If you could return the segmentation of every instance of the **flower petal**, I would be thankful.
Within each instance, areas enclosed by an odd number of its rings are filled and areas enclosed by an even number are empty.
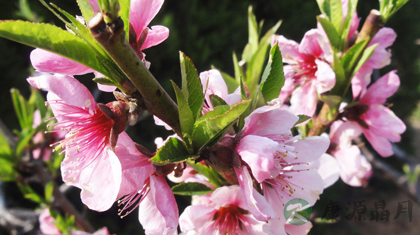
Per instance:
[[[315,60],[315,62],[318,68],[316,72],[315,71],[316,80],[316,84],[317,92],[320,94],[330,90],[334,87],[336,81],[335,76],[335,74],[330,65],[320,60]]]
[[[313,162],[309,163],[309,169],[313,169],[316,170],[323,180],[324,182],[324,189],[332,185],[339,179],[340,175],[340,168],[338,163],[336,159],[330,155],[328,154],[323,154],[319,159]]]
[[[271,173],[270,171],[276,167],[274,159],[279,144],[271,139],[264,137],[252,135],[248,135],[243,137],[237,147],[236,152],[240,155],[242,160],[246,162],[251,169],[253,175],[257,181],[261,183],[266,179],[271,177]]]
[[[160,9],[164,1],[162,0],[132,0],[130,3],[130,18],[129,20],[133,27],[137,35],[137,40],[138,40],[142,32],[151,21],[156,15]]]
[[[284,36],[280,35],[274,35],[272,39],[272,47],[277,42],[283,58],[283,63],[295,64],[299,61],[301,60],[301,54],[299,51],[299,45],[296,41],[286,39]]]
[[[301,87],[296,88],[292,94],[291,103],[291,107],[290,105],[289,111],[297,115],[306,115],[312,117],[314,114],[316,110],[317,98],[316,89],[316,85],[315,81],[311,81],[302,85]]]
[[[31,52],[30,57],[31,62],[33,67],[37,70],[43,72],[56,73],[68,75],[80,75],[94,72],[94,70],[88,67],[66,58],[48,51],[41,49],[37,48]]]
[[[238,178],[239,183],[243,192],[248,205],[248,209],[253,216],[258,220],[263,221],[267,221],[271,218],[275,216],[272,206],[268,204],[267,200],[260,194],[257,191],[253,186],[253,182],[251,177],[246,167],[245,166],[240,170],[235,169],[235,172]]]
[[[179,221],[180,228],[182,232],[187,233],[187,232],[192,231],[199,232],[200,228],[201,228],[207,223],[211,222],[217,210],[213,208],[206,205],[195,205],[193,206],[188,206],[180,216]]]
[[[159,26],[152,26],[148,33],[147,37],[141,48],[141,50],[143,50],[152,47],[161,43],[168,38],[169,34],[169,30],[167,27],[157,25]]]
[[[360,103],[367,104],[383,104],[385,103],[387,98],[391,96],[397,91],[399,86],[400,86],[400,80],[395,70],[388,73],[380,78],[368,88],[365,94],[361,97],[360,102]]]
[[[329,147],[330,141],[329,139],[323,136],[314,136],[310,137],[307,137],[298,141],[290,143],[289,144],[290,146],[294,146],[295,148],[293,152],[296,156],[296,157],[293,162],[304,162],[304,163],[308,162],[315,161],[321,157],[326,151]]]
[[[356,99],[359,95],[363,95],[366,91],[367,87],[371,81],[371,75],[373,71],[373,68],[369,66],[363,65],[356,73],[351,82],[352,86],[353,99]]]
[[[150,191],[143,200],[140,204],[139,209],[139,218],[140,222],[148,235],[171,235],[177,232],[178,219],[178,208],[173,194],[170,188],[166,182],[164,177],[160,175],[160,177],[152,175],[150,178]]]
[[[340,168],[340,176],[343,181],[347,184],[356,187],[361,187],[365,181],[370,177],[372,167],[365,157],[361,155],[359,148],[353,145],[349,148],[340,150],[334,153]]]

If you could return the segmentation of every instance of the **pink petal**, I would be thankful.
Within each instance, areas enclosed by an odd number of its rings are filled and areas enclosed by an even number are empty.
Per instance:
[[[336,79],[335,78],[335,74],[330,65],[320,60],[314,60],[317,65],[318,69],[315,73],[317,83],[316,84],[317,92],[320,94],[330,90],[334,87]]]
[[[100,12],[100,8],[97,0],[88,0],[89,3],[93,11],[96,13]],[[90,19],[85,19],[88,20]]]
[[[291,105],[289,111],[297,115],[306,115],[312,117],[314,114],[316,110],[317,99],[316,88],[316,83],[315,81],[311,81],[311,82],[303,84],[302,86],[295,89],[293,93],[292,92]]]
[[[51,216],[48,208],[42,210],[39,216],[39,226],[42,233],[42,234],[53,235],[57,235],[61,234],[60,230],[55,226],[56,220]]]
[[[352,86],[353,99],[356,99],[359,95],[363,95],[366,91],[367,87],[371,81],[371,75],[373,71],[373,68],[369,66],[363,65],[356,73],[351,82]]]
[[[172,128],[167,124],[157,117],[155,116],[153,116],[154,120],[156,125],[160,126],[164,126],[166,130],[172,130]]]
[[[276,142],[268,138],[252,135],[244,136],[236,148],[236,152],[241,156],[241,159],[247,163],[251,169],[253,175],[257,181],[261,183],[266,179],[271,177],[271,173],[270,171],[276,167],[274,159],[279,144]]]
[[[144,199],[140,204],[139,209],[139,218],[140,222],[148,235],[170,235],[174,234],[177,230],[178,220],[178,208],[173,194],[170,188],[166,182],[163,176],[159,177],[152,175],[150,178],[150,191]]]
[[[392,145],[391,144],[385,137],[379,136],[375,134],[370,131],[365,129],[364,134],[366,138],[375,150],[383,157],[388,157],[393,155],[394,153],[392,149]]]
[[[284,102],[286,102],[289,98],[289,97],[292,93],[294,89],[293,78],[293,71],[288,71],[293,69],[291,66],[287,65],[285,66],[284,67],[285,79],[285,83],[281,90],[280,94],[278,98],[279,99]]]
[[[160,9],[164,1],[162,0],[132,0],[130,3],[130,18],[129,20],[133,27],[137,35],[137,40],[138,40],[142,32],[151,21],[156,15]]]
[[[406,129],[405,125],[392,111],[381,105],[375,104],[369,106],[369,110],[364,114],[360,117],[369,125],[369,131],[378,135],[382,137],[386,138],[392,142],[399,142],[401,138],[400,136]]]
[[[290,143],[288,144],[291,146],[295,147],[294,152],[296,156],[295,162],[308,162],[315,161],[323,155],[329,147],[330,141],[329,139],[323,136],[314,136],[312,137],[307,137],[298,141]]]
[[[281,104],[277,104],[273,106],[263,106],[253,111],[249,116],[245,118],[245,122],[244,129],[247,129],[245,133],[247,135],[267,136],[268,137],[275,135],[280,135],[284,133],[289,133],[290,130],[298,120],[298,117],[290,112],[285,110],[281,110]]]
[[[308,168],[316,170],[323,180],[324,184],[324,189],[334,184],[338,179],[340,175],[340,168],[336,159],[330,155],[328,154],[323,154],[319,159],[313,162],[309,163],[309,164]]]
[[[141,50],[143,50],[159,44],[168,38],[169,34],[169,30],[167,27],[157,25],[159,26],[152,26],[148,33],[147,37],[144,43],[141,48]]]
[[[228,89],[226,84],[221,74],[218,70],[213,69],[203,72],[201,72],[199,76],[201,81],[203,92],[205,94],[205,98],[207,102],[210,106],[211,108],[210,95],[214,94],[218,96],[222,99],[228,95]]]
[[[317,57],[322,57],[326,58],[329,57],[330,53],[330,46],[328,40],[322,35],[318,29],[312,29],[305,33],[305,34],[299,46],[299,52]]]
[[[98,211],[104,211],[109,209],[115,201],[121,184],[121,165],[117,157],[112,150],[106,149],[93,160],[89,162],[85,161],[82,162],[77,160],[80,157],[79,154],[69,154],[70,150],[66,150],[66,157],[61,164],[61,169],[63,177],[63,181],[67,184],[75,186],[82,189],[81,196],[82,202],[90,208],[90,209]]]
[[[33,67],[37,70],[43,72],[56,73],[68,75],[80,75],[90,73],[95,71],[88,67],[66,58],[48,51],[44,50],[38,48],[32,51],[30,55],[30,59]]]
[[[283,63],[295,64],[302,59],[301,54],[299,51],[299,44],[293,40],[289,40],[284,37],[281,35],[274,35],[272,39],[272,47],[277,42],[283,58]]]
[[[382,68],[387,65],[390,64],[390,60],[391,54],[390,52],[386,50],[386,48],[392,45],[397,35],[396,34],[392,29],[388,28],[381,28],[369,44],[369,46],[373,45],[377,43],[378,43],[378,46],[376,47],[372,56],[364,65],[369,66],[377,69]]]
[[[285,225],[285,229],[287,233],[287,234],[292,235],[304,235],[308,234],[312,227],[312,224],[309,220],[308,222],[302,225],[296,226],[298,225],[287,224]]]
[[[275,214],[272,208],[268,203],[266,199],[253,188],[253,182],[251,177],[246,167],[243,167],[242,170],[235,169],[235,172],[238,178],[239,183],[243,192],[248,205],[248,209],[253,216],[258,220],[263,221],[267,221],[271,218],[275,216]]]
[[[58,99],[63,100],[66,104],[75,106],[80,107],[92,108],[96,109],[96,103],[88,89],[76,79],[70,76],[56,74],[56,75],[45,74],[40,76],[34,77],[29,77],[27,80],[33,87],[46,90],[50,93],[54,94]]]
[[[216,207],[222,207],[230,204],[231,205],[235,205],[241,208],[245,209],[248,207],[243,194],[240,187],[237,185],[233,185],[231,186],[224,186],[216,189],[212,194],[210,200],[214,203]]]
[[[385,103],[387,98],[391,96],[397,91],[399,86],[400,86],[400,80],[395,70],[388,73],[382,77],[380,78],[368,88],[366,92],[360,100],[360,103],[367,104],[383,104]]]
[[[386,48],[391,46],[394,42],[397,36],[397,35],[394,30],[390,28],[385,27],[381,29],[380,29],[369,44],[369,46],[377,43],[379,44],[377,48]]]
[[[180,216],[179,221],[180,228],[182,232],[186,233],[189,231],[194,231],[198,232],[205,224],[211,222],[217,210],[213,208],[206,205],[195,205],[193,206],[188,206]]]
[[[344,122],[340,120],[336,120],[331,126],[330,131],[330,138],[332,143],[338,144],[338,146],[342,149],[349,148],[351,145],[351,141],[360,135],[363,131],[362,127],[358,124],[357,123],[352,121],[348,121]]]
[[[308,171],[291,172],[286,175],[292,177],[289,179],[290,185],[295,185],[293,188],[296,190],[291,196],[290,198],[286,196],[286,202],[294,198],[300,198],[306,200],[309,204],[314,205],[317,199],[319,199],[319,195],[322,194],[324,187],[324,182],[321,177],[317,172],[313,170]]]
[[[340,168],[340,176],[343,181],[347,184],[355,187],[359,187],[363,185],[363,184],[371,174],[371,166],[364,156],[362,156],[358,147],[353,145],[349,148],[340,150],[335,152],[334,155],[336,158]]]
[[[131,139],[126,132],[123,132],[119,135],[117,144],[114,151],[118,158],[121,164],[122,170],[122,180],[118,197],[121,197],[128,194],[141,190],[145,184],[145,182],[155,171],[155,170],[148,158],[144,156],[139,152],[135,146],[135,143]]]
[[[104,92],[113,92],[118,87],[110,85],[105,85],[97,83],[98,89]]]

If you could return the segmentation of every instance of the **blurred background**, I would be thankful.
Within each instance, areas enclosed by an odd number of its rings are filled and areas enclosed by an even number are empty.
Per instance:
[[[377,165],[366,187],[354,188],[345,184],[340,180],[333,186],[325,190],[320,199],[314,207],[314,223],[311,234],[398,234],[418,234],[418,225],[420,221],[417,188],[418,175],[414,175],[415,181],[408,184],[406,179],[420,162],[420,25],[420,0],[411,0],[394,16],[390,19],[386,26],[394,29],[398,36],[392,48],[392,63],[381,70],[375,72],[376,76],[381,76],[391,70],[397,70],[401,80],[401,86],[397,93],[388,101],[396,115],[404,121],[408,128],[402,137],[402,141],[394,146],[396,155],[385,159],[374,156]],[[210,69],[212,65],[233,76],[232,51],[240,56],[248,39],[247,14],[248,6],[252,5],[258,21],[264,20],[263,34],[281,18],[283,22],[277,33],[295,41],[300,42],[306,31],[316,27],[316,16],[320,14],[316,1],[301,0],[263,1],[256,0],[226,1],[167,0],[151,25],[164,25],[170,29],[170,37],[158,46],[145,50],[147,60],[151,62],[150,71],[162,84],[173,98],[174,94],[169,81],[173,79],[179,86],[181,81],[178,51],[182,51],[192,59],[198,71],[202,72]],[[17,88],[25,97],[29,97],[30,91],[26,79],[35,70],[30,66],[29,55],[33,48],[0,38],[0,118],[10,130],[19,128],[11,100],[10,89]],[[62,27],[65,25],[36,0],[1,0],[0,5],[0,20],[17,19],[49,23]],[[96,228],[107,226],[111,233],[124,234],[142,234],[143,230],[138,222],[136,212],[123,219],[118,218],[116,205],[110,211],[103,213],[87,211],[86,215]],[[155,128],[151,115],[143,114],[141,122],[127,130],[132,138],[152,151],[155,151],[154,139],[172,134],[161,127]],[[27,208],[35,210],[37,205],[24,198],[14,183],[2,183],[1,209]],[[91,81],[93,75],[77,76],[93,93],[98,102],[106,103],[114,99],[112,94],[101,93],[96,88],[96,84]],[[371,221],[371,214],[375,209],[375,202],[384,200],[391,215],[389,221]],[[359,2],[357,11],[362,24],[371,9],[378,9],[379,5],[377,0],[364,0]],[[339,206],[339,221],[334,223],[320,219],[332,201]],[[343,216],[353,212],[354,202],[362,201],[366,206],[365,219],[347,219]],[[61,8],[74,15],[81,15],[75,0],[52,0]],[[408,200],[413,203],[412,222],[409,221],[408,213],[403,213],[394,221],[399,202]],[[78,189],[71,189],[68,196],[76,205],[82,211],[84,207],[80,202]],[[190,197],[176,197],[180,204],[180,212],[190,203]],[[0,227],[0,234],[11,234],[7,229]],[[37,234],[35,229],[30,234]]]

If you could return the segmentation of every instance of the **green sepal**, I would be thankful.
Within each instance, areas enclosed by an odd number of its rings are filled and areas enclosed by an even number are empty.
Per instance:
[[[210,167],[206,165],[204,165],[200,163],[195,163],[192,161],[188,161],[187,164],[200,174],[204,175],[209,181],[213,186],[217,188],[222,186],[225,185],[223,181],[221,176],[214,170]]]
[[[302,123],[307,121],[308,120],[312,118],[310,116],[302,115],[296,115],[299,117],[298,121],[293,125],[296,126]]]

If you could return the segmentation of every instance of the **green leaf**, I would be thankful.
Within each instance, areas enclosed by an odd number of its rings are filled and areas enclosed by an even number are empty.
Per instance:
[[[322,97],[321,95],[321,100],[327,104],[330,108],[330,110],[334,109],[336,107],[341,103],[342,99],[340,96],[330,95],[323,95]]]
[[[96,82],[103,85],[117,86],[119,84],[117,84],[113,81],[108,78],[102,77],[98,77],[100,78],[93,78],[92,81]]]
[[[359,70],[368,59],[373,55],[374,51],[379,44],[374,44],[365,49],[362,56],[359,61],[354,71],[354,72],[351,77],[353,77],[355,73]]]
[[[237,57],[234,51],[233,53],[233,62],[235,75],[235,79],[238,84],[241,82],[241,78],[245,78],[245,76],[244,72],[239,64]]]
[[[353,68],[354,70],[356,63],[358,63],[359,60],[368,42],[367,40],[364,41],[362,41],[352,46],[346,53],[343,57],[341,61],[341,63],[345,71],[345,75],[349,75]]]
[[[11,90],[11,94],[14,107],[19,122],[22,130],[27,129],[31,129],[32,127],[33,121],[33,117],[34,109],[33,105],[30,105],[20,93],[17,89],[12,88]]]
[[[39,204],[41,204],[45,203],[45,200],[41,197],[28,185],[24,185],[20,183],[17,184],[20,190],[26,199],[32,200],[33,201]]]
[[[199,77],[196,69],[190,58],[184,54],[185,53],[180,52],[180,59],[182,79],[182,91],[185,97],[188,101],[189,106],[192,112],[195,121],[200,115],[204,100],[204,96],[201,81]]]
[[[11,160],[12,159],[12,155],[13,153],[12,149],[9,144],[6,137],[4,135],[1,129],[0,132],[0,159],[2,158]]]
[[[241,100],[245,100],[249,99],[247,98],[247,94],[245,88],[244,83],[241,77],[240,88],[241,96]]]
[[[296,115],[300,118],[298,120],[295,124],[295,126],[296,126],[302,123],[307,121],[308,120],[312,118],[310,116],[302,115]]]
[[[221,106],[215,107],[213,111],[208,112],[196,121],[194,125],[194,130],[192,136],[194,146],[196,150],[201,148],[206,143],[221,132],[234,121],[246,110],[250,103],[250,101],[243,101],[227,106]]]
[[[317,17],[318,22],[320,23],[326,34],[332,47],[337,50],[340,50],[340,38],[337,31],[332,23],[330,22],[326,19],[321,17]]]
[[[213,192],[213,190],[207,186],[203,184],[195,182],[191,182],[187,183],[181,183],[173,187],[172,186],[172,191],[174,194],[190,196],[195,195],[205,195]]]
[[[179,116],[181,128],[183,135],[187,133],[187,134],[191,135],[193,130],[194,124],[194,117],[187,100],[182,91],[172,80],[171,82],[174,90],[175,90],[179,112]]]
[[[47,115],[47,108],[45,105],[45,100],[38,90],[32,87],[31,88],[31,96],[29,100],[29,104],[34,106],[38,110],[40,111],[41,119],[45,119]]]
[[[331,21],[335,28],[337,32],[340,32],[343,18],[343,14],[341,0],[330,0],[331,14]]]
[[[346,83],[347,83],[345,71],[343,67],[338,58],[336,53],[333,53],[333,62],[332,67],[335,73],[336,79],[336,83],[332,90],[331,89],[330,94],[335,95],[339,95],[341,96],[345,89]]]
[[[180,140],[176,138],[170,138],[165,144],[165,145],[158,149],[155,156],[149,160],[153,163],[157,165],[164,165],[174,163],[184,162],[184,161],[193,159],[199,157],[197,156],[190,155],[183,142]]]
[[[130,1],[132,0],[118,0],[120,5],[119,15],[123,21],[124,23],[124,29],[126,33],[126,37],[128,40],[129,36],[129,23],[130,5]]]
[[[15,181],[19,174],[18,173],[14,168],[13,165],[13,163],[3,158],[0,158],[0,180],[5,181]]]
[[[23,132],[21,133],[21,137],[20,135],[16,145],[16,156],[21,156],[21,153],[22,155],[24,149],[29,145],[29,141],[31,141],[32,137],[37,133],[39,128],[31,130],[29,133]],[[41,127],[40,125],[39,127]]]
[[[222,180],[222,177],[214,170],[210,167],[206,165],[204,165],[200,163],[195,163],[191,161],[188,161],[187,164],[200,174],[204,175],[209,181],[213,186],[217,188],[223,186],[224,184]]]
[[[331,18],[330,0],[317,0],[318,5],[321,12],[325,17],[327,17],[328,20],[332,19]]]
[[[258,26],[255,15],[254,16],[252,6],[249,6],[248,11],[248,34],[249,32],[248,42],[250,46],[251,55],[252,54],[253,54],[257,51],[259,42],[259,39]]]
[[[282,88],[284,84],[285,80],[283,69],[282,56],[277,43],[271,48],[270,54],[270,58],[265,70],[264,75],[263,73],[260,89],[265,101],[268,102],[278,97]]]
[[[58,27],[52,25],[18,21],[2,21],[0,24],[0,36],[26,45],[43,49],[57,54],[82,64],[106,75],[108,73],[99,62],[96,58],[96,53],[87,43],[73,34]]]
[[[54,188],[54,184],[53,181],[49,181],[45,186],[44,192],[45,196],[45,200],[48,202],[50,202],[52,198]]]
[[[222,106],[226,106],[227,104],[222,98],[214,94],[211,94],[209,98],[210,98],[210,101],[213,107]]]
[[[87,23],[89,20],[93,17],[94,13],[90,5],[88,0],[77,0],[78,5],[81,11],[82,15]]]

